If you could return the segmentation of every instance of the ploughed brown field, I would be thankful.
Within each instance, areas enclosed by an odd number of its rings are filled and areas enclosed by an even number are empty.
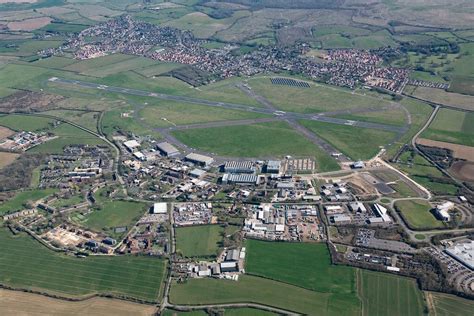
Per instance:
[[[453,176],[460,180],[467,181],[474,181],[474,162],[469,162],[460,161],[456,162],[451,166],[449,170]]]
[[[136,316],[152,315],[155,311],[155,307],[150,305],[146,305],[118,300],[102,298],[93,298],[78,302],[73,302],[46,297],[41,295],[0,289],[0,309],[3,315],[76,315],[103,316],[115,316],[138,315]]]
[[[15,132],[6,127],[2,126],[0,126],[0,140],[1,140],[10,136],[14,134]]]
[[[474,162],[474,147],[456,144],[445,142],[437,141],[421,138],[417,140],[417,143],[421,145],[448,149],[452,150],[455,158],[462,159],[469,161]]]

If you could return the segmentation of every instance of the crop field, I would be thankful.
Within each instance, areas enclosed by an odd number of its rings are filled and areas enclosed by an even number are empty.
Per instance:
[[[454,77],[450,87],[449,86],[449,91],[457,93],[466,94],[468,94],[472,96],[474,95],[474,77],[462,76],[456,76],[458,77]]]
[[[311,88],[298,88],[272,85],[269,78],[257,78],[249,80],[249,84],[256,93],[268,99],[277,108],[284,111],[289,111],[305,113],[313,113],[333,111],[347,109],[359,108],[378,107],[384,104],[386,101],[367,96],[352,93],[348,90],[324,85],[317,85],[310,82]]]
[[[41,295],[16,291],[2,290],[0,292],[0,310],[7,315],[55,315],[86,314],[89,316],[125,316],[130,315],[145,316],[152,315],[155,310],[154,306],[135,303],[114,299],[95,297],[84,301],[74,302],[51,298]]]
[[[392,132],[358,127],[345,125],[340,125],[314,121],[302,120],[300,123],[316,134],[330,143],[340,151],[354,160],[363,160],[372,158],[374,156],[380,151],[380,147],[385,146],[395,138],[396,134]]]
[[[360,303],[355,295],[352,299],[348,299],[347,295],[315,292],[287,284],[263,278],[247,275],[242,275],[237,282],[228,280],[206,279],[191,279],[183,284],[172,283],[170,294],[170,302],[176,304],[210,304],[242,302],[251,302],[269,305],[309,315],[333,315],[337,314],[346,315],[360,315]]]
[[[417,287],[415,280],[406,278],[383,273],[369,271],[360,269],[358,272],[358,291],[362,301],[362,315],[383,315],[392,316],[400,315],[413,316],[422,315],[424,306],[422,293]]]
[[[473,108],[474,96],[456,93],[448,92],[440,89],[423,87],[417,87],[410,94],[418,98],[429,101],[450,106],[461,109],[472,110]]]
[[[326,244],[304,243],[287,243],[269,242],[253,240],[247,240],[246,245],[247,249],[246,270],[247,273],[287,283],[319,292],[355,295],[355,269],[345,266],[335,266],[331,264],[330,255]]]
[[[102,231],[117,238],[123,236],[114,234],[113,228],[125,226],[131,228],[135,223],[145,212],[146,204],[139,202],[135,202],[114,200],[110,200],[100,204],[100,208],[85,216],[85,218],[79,222],[82,225],[96,231]]]
[[[430,310],[430,314],[438,316],[467,316],[472,315],[472,311],[474,310],[474,303],[472,300],[466,299],[452,295],[440,293],[430,292],[424,292],[427,298],[428,304]]]
[[[474,112],[463,112],[444,108],[439,110],[438,114],[427,130],[422,135],[423,138],[469,146],[474,146]]]
[[[25,191],[17,193],[14,197],[0,205],[0,216],[10,211],[11,212],[19,211],[24,209],[23,204],[29,201],[35,201],[48,196],[56,192],[58,189],[43,189],[41,190],[37,190]]]
[[[432,229],[441,228],[445,227],[442,221],[437,220],[433,213],[430,212],[432,208],[428,202],[421,200],[408,200],[406,201],[397,201],[395,204],[396,209],[400,212],[403,218],[410,228],[417,230],[427,230]]]
[[[191,147],[220,155],[234,157],[282,157],[286,155],[293,155],[299,157],[316,157],[317,167],[320,170],[334,170],[338,168],[337,164],[334,160],[308,140],[289,127],[286,123],[278,122],[239,126],[216,127],[212,128],[177,131],[173,133],[179,140]]]
[[[0,244],[2,251],[0,255],[0,265],[2,272],[0,276],[0,282],[6,285],[14,287],[42,290],[64,296],[81,296],[99,293],[108,293],[135,298],[152,302],[157,301],[161,291],[165,267],[165,262],[160,259],[145,257],[119,256],[99,257],[91,257],[79,259],[50,251],[25,234],[13,235],[5,229],[0,229]]]
[[[222,245],[222,243],[224,228],[218,225],[199,225],[201,226],[183,227],[176,228],[176,234],[177,248],[185,257],[213,257],[217,255],[218,250]]]

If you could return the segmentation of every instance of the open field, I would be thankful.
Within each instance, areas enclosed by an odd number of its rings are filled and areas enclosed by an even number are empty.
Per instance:
[[[47,17],[38,17],[40,18],[25,19],[27,20],[17,21],[13,21],[7,24],[9,29],[13,31],[30,31],[41,28],[47,25],[51,22],[51,18]]]
[[[222,247],[224,228],[218,225],[199,225],[201,226],[182,227],[176,228],[176,244],[177,250],[187,257],[212,257],[216,256],[219,248]]]
[[[191,147],[224,156],[239,157],[282,157],[286,155],[293,155],[299,157],[312,157],[316,156],[317,168],[322,171],[334,170],[338,168],[337,164],[334,160],[305,138],[289,127],[286,123],[279,122],[239,126],[217,127],[212,128],[176,131],[172,133],[181,141]]]
[[[474,147],[455,144],[451,143],[420,138],[421,139],[417,139],[417,143],[426,146],[449,149],[453,151],[453,156],[456,158],[465,160],[470,161],[474,161]]]
[[[0,216],[8,212],[13,212],[18,211],[24,209],[23,204],[29,201],[35,201],[45,197],[54,193],[58,190],[56,189],[43,189],[41,190],[37,190],[25,191],[17,193],[14,197],[0,205]]]
[[[277,108],[284,111],[289,111],[305,113],[313,113],[358,108],[379,107],[386,103],[387,101],[352,93],[348,90],[329,86],[310,83],[311,88],[297,88],[288,86],[272,85],[269,78],[256,78],[247,80],[249,84],[256,93],[268,99]]]
[[[111,54],[113,55],[108,55],[100,57],[78,61],[63,68],[66,70],[81,73],[85,73],[96,70],[96,69],[103,68],[117,64],[119,64],[126,61],[135,59],[136,57],[128,55],[122,54]]]
[[[121,316],[134,315],[141,316],[152,315],[155,310],[155,306],[134,303],[121,300],[102,298],[95,297],[84,301],[74,302],[50,298],[45,296],[17,291],[12,291],[0,289],[0,310],[7,315],[22,315],[26,316],[41,315],[46,315],[59,316],[75,314],[84,314],[92,316]]]
[[[111,135],[116,132],[121,131],[125,133],[127,132],[131,132],[139,136],[148,135],[152,135],[156,138],[161,138],[160,134],[147,127],[139,121],[132,115],[125,116],[122,114],[131,112],[133,108],[131,107],[122,107],[118,109],[114,109],[107,111],[103,117],[102,122],[102,129],[105,134],[110,138]]]
[[[221,303],[244,302],[251,302],[264,304],[298,312],[309,315],[321,315],[319,316],[340,314],[345,315],[358,315],[360,312],[360,303],[356,296],[348,301],[347,295],[315,292],[298,287],[267,279],[246,275],[241,275],[238,282],[229,280],[205,279],[192,279],[183,284],[172,283],[170,294],[170,302],[176,304],[206,304]]]
[[[362,316],[377,315],[397,316],[395,315],[413,316],[422,315],[424,306],[422,293],[417,287],[415,280],[389,274],[358,269],[358,291],[362,301]]]
[[[48,291],[65,296],[83,296],[98,293],[108,293],[136,298],[152,302],[156,301],[161,292],[161,288],[165,267],[165,261],[156,258],[127,256],[115,257],[90,257],[80,259],[51,251],[42,246],[26,234],[13,235],[5,229],[0,229],[0,244],[2,251],[0,255],[0,264],[2,271],[0,275],[0,282],[8,286],[33,289],[41,291]]]
[[[70,121],[79,125],[95,132],[97,132],[97,124],[99,113],[95,112],[80,111],[68,110],[51,110],[47,111],[41,113],[44,114],[50,115]],[[95,137],[89,134],[88,137]]]
[[[247,249],[246,272],[252,274],[287,283],[319,292],[345,294],[349,296],[355,296],[355,269],[345,266],[336,266],[331,264],[330,255],[326,244],[304,243],[289,243],[269,242],[253,240],[247,240],[246,245]]]
[[[474,301],[466,299],[452,295],[442,293],[430,292],[425,292],[425,295],[427,298],[430,314],[438,316],[467,316],[472,315],[472,311],[474,310]]]
[[[112,200],[108,200],[100,204],[100,208],[85,216],[79,223],[84,226],[96,231],[102,231],[115,237],[121,237],[120,235],[116,235],[113,231],[113,227],[120,227],[125,226],[130,229],[135,223],[145,212],[146,205],[144,203],[136,202]]]
[[[425,132],[421,136],[428,139],[452,143],[469,146],[474,146],[474,112],[465,112],[448,109],[441,109],[436,116],[436,117]]]
[[[463,181],[474,181],[474,163],[472,162],[457,161],[449,168],[449,172],[455,177]]]
[[[354,160],[364,160],[369,159],[376,155],[380,150],[380,148],[389,144],[395,138],[396,134],[392,132],[378,130],[358,127],[345,125],[339,125],[315,121],[301,120],[300,123],[307,128],[331,144],[340,151]]]
[[[400,212],[404,220],[411,229],[420,230],[426,230],[440,228],[446,227],[445,226],[442,221],[437,220],[435,216],[429,211],[433,208],[431,206],[428,202],[421,200],[409,200],[405,201],[397,201],[395,204],[396,209]]]
[[[1,169],[7,166],[17,159],[19,156],[19,154],[4,152],[0,152],[0,169]]]

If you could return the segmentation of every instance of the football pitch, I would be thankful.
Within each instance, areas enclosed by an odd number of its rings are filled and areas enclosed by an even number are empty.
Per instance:
[[[156,258],[124,256],[120,257],[112,256],[107,257],[99,256],[83,258],[79,259],[50,251],[25,234],[13,235],[5,229],[0,229],[0,272],[0,283],[16,288],[24,288],[48,292],[66,297],[77,296],[86,296],[94,294],[110,294],[121,297],[127,297],[150,302],[158,302],[161,292],[166,263],[162,260]]]

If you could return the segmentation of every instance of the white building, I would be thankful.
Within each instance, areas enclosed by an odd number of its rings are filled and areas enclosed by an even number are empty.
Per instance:
[[[154,203],[153,209],[153,213],[156,214],[166,214],[167,212],[167,203],[165,202],[156,202],[158,203]]]
[[[123,144],[130,152],[134,152],[135,149],[139,147],[140,147],[140,143],[139,143],[135,140],[130,140],[123,143]]]
[[[454,207],[454,203],[449,201],[442,204],[436,206],[435,212],[437,217],[441,220],[446,221],[450,221],[450,216],[449,211],[453,209]]]

